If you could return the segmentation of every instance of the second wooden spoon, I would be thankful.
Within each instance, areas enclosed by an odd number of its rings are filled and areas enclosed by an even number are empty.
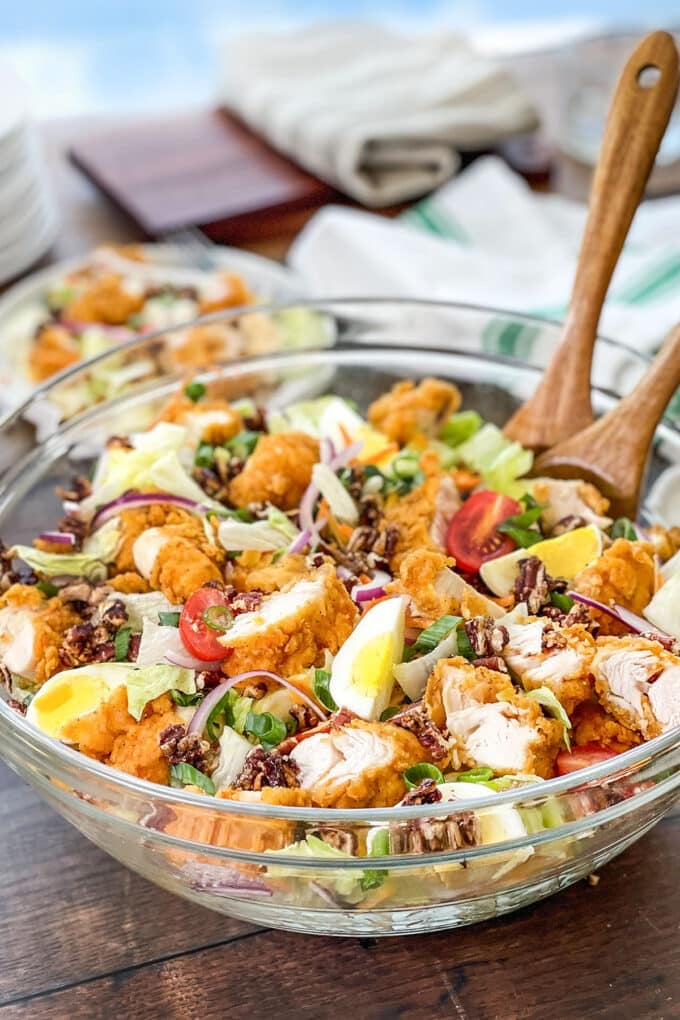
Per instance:
[[[600,315],[609,284],[673,108],[678,88],[679,58],[673,36],[659,30],[645,37],[629,59],[620,77],[611,106],[591,191],[588,216],[578,262],[569,308],[560,343],[534,394],[507,423],[504,433],[535,451],[547,448],[588,426],[593,420],[590,392],[591,361]]]

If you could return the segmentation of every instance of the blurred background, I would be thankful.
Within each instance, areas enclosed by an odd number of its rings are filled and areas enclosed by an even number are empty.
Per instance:
[[[0,32],[0,60],[7,58],[31,87],[34,111],[40,118],[102,112],[144,112],[200,103],[213,99],[220,70],[221,45],[230,35],[251,29],[277,30],[298,27],[320,19],[363,18],[379,19],[412,32],[427,32],[442,26],[464,30],[473,37],[478,48],[490,53],[516,53],[561,45],[589,34],[612,30],[641,30],[647,27],[667,27],[680,20],[678,0],[652,0],[643,5],[635,0],[552,0],[547,5],[525,0],[326,0],[257,0],[248,4],[232,0],[66,0],[27,0],[20,4],[3,4]]]

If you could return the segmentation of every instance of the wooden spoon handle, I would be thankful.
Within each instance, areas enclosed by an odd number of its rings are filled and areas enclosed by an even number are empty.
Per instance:
[[[609,112],[603,141],[591,189],[588,218],[582,243],[568,313],[560,343],[534,395],[507,424],[506,434],[537,449],[553,445],[590,424],[593,418],[590,394],[590,380],[592,355],[600,315],[609,284],[642,194],[675,102],[679,78],[679,59],[674,40],[668,32],[658,31],[645,37],[629,59],[620,77]]]

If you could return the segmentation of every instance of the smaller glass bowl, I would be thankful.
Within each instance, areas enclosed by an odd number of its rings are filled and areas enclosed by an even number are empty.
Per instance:
[[[116,771],[44,736],[0,699],[0,752],[9,765],[80,831],[120,861],[161,886],[212,909],[260,924],[308,932],[342,935],[386,935],[456,927],[510,911],[559,890],[606,863],[655,824],[677,799],[680,782],[680,730],[675,730],[607,762],[564,777],[484,798],[418,807],[335,811],[227,801],[158,786]],[[355,400],[361,409],[398,379],[434,375],[457,382],[467,405],[500,424],[532,389],[559,336],[559,325],[499,311],[425,302],[368,300],[307,304],[320,334],[337,347],[276,353],[210,368],[197,377],[232,397],[253,396],[271,406],[330,391]],[[89,469],[107,437],[150,422],[183,373],[175,367],[161,368],[173,338],[166,336],[129,345],[124,356],[158,359],[156,371],[110,401],[95,406],[59,426],[9,470],[0,484],[0,532],[7,542],[23,541],[52,525],[61,508],[53,489]],[[609,341],[599,341],[594,370],[596,411],[602,414],[645,368],[643,358]],[[29,449],[36,420],[61,387],[76,384],[94,367],[89,364],[62,378],[4,424],[0,449]],[[661,424],[650,459],[646,492],[657,490],[680,463],[680,433],[675,419]],[[386,829],[389,853],[379,857],[290,856],[284,852],[288,845],[321,833],[337,845],[361,854],[371,845],[375,829]],[[235,329],[241,326],[239,314],[229,314]]]

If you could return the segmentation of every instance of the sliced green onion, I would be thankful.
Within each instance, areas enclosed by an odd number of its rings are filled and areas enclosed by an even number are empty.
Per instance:
[[[453,414],[445,424],[440,434],[440,439],[449,446],[455,447],[472,437],[482,427],[482,418],[474,409]]]
[[[206,468],[212,468],[215,462],[215,449],[213,445],[209,443],[201,443],[197,449],[194,462],[196,466]]]
[[[226,606],[220,605],[214,605],[207,608],[203,611],[202,618],[203,622],[211,629],[220,633],[224,633],[230,629],[234,621],[234,615]]]
[[[184,393],[188,398],[194,402],[198,402],[206,393],[206,386],[202,383],[198,381],[193,381],[184,388]]]
[[[472,783],[486,783],[493,779],[494,773],[492,769],[484,766],[480,766],[461,773],[456,777],[456,781]]]
[[[444,783],[444,777],[441,771],[434,765],[426,762],[422,762],[412,766],[405,770],[402,774],[405,783],[408,790],[416,789],[424,780],[431,779],[435,781],[438,785]]]
[[[171,690],[170,693],[172,700],[181,707],[193,706],[198,704],[202,700],[204,696],[202,692],[197,692],[190,694],[177,690]]]
[[[216,791],[212,780],[193,766],[183,762],[176,765],[172,765],[170,769],[169,781],[171,787],[180,788],[190,785],[198,787],[206,793],[214,796]]]
[[[391,470],[394,476],[400,480],[411,480],[420,472],[419,457],[416,453],[402,452],[393,461],[391,465]]]
[[[401,711],[401,706],[388,706],[381,714],[379,718],[380,722],[387,722]]]
[[[127,327],[134,330],[139,330],[143,325],[143,317],[140,313],[136,313],[130,316],[129,316],[126,322]]]
[[[611,539],[623,538],[632,541],[636,541],[638,537],[637,532],[634,525],[630,519],[626,517],[620,517],[614,521],[610,528],[609,532]]]
[[[370,850],[367,857],[382,857],[389,856],[390,852],[390,845],[389,830],[385,828],[377,831],[373,834]],[[388,875],[388,871],[384,869],[368,869],[363,872],[360,882],[361,890],[368,891],[378,888],[383,884]]]
[[[58,594],[59,590],[58,587],[47,581],[42,580],[37,582],[36,588],[49,598],[53,597]]]
[[[471,661],[479,657],[472,646],[464,626],[459,626],[457,633],[457,650],[459,655]]]
[[[420,633],[412,646],[410,646],[410,657],[419,654],[426,654],[435,649],[450,633],[453,629],[461,623],[462,618],[450,615],[444,615],[435,622]]]
[[[249,711],[245,725],[245,732],[257,738],[265,750],[270,750],[284,740],[287,734],[286,725],[281,719],[268,712],[260,713]]]
[[[331,674],[325,670],[317,668],[314,675],[313,688],[314,695],[321,704],[330,711],[337,711],[337,706],[330,692],[329,686],[331,678]]]
[[[574,605],[574,600],[565,594],[557,592],[551,592],[550,599],[551,603],[564,612],[569,612]]]
[[[248,458],[255,448],[260,437],[260,433],[253,431],[242,431],[233,437],[224,444],[227,449],[236,457],[243,460]]]
[[[179,611],[160,611],[158,615],[160,625],[165,626],[179,627],[179,623],[181,614]]]
[[[119,628],[114,639],[114,657],[116,662],[126,661],[128,656],[132,630],[131,626],[126,626]]]
[[[253,704],[253,699],[244,697],[234,690],[230,688],[213,708],[208,716],[205,726],[205,732],[210,740],[218,740],[226,725],[243,735],[247,718]]]

